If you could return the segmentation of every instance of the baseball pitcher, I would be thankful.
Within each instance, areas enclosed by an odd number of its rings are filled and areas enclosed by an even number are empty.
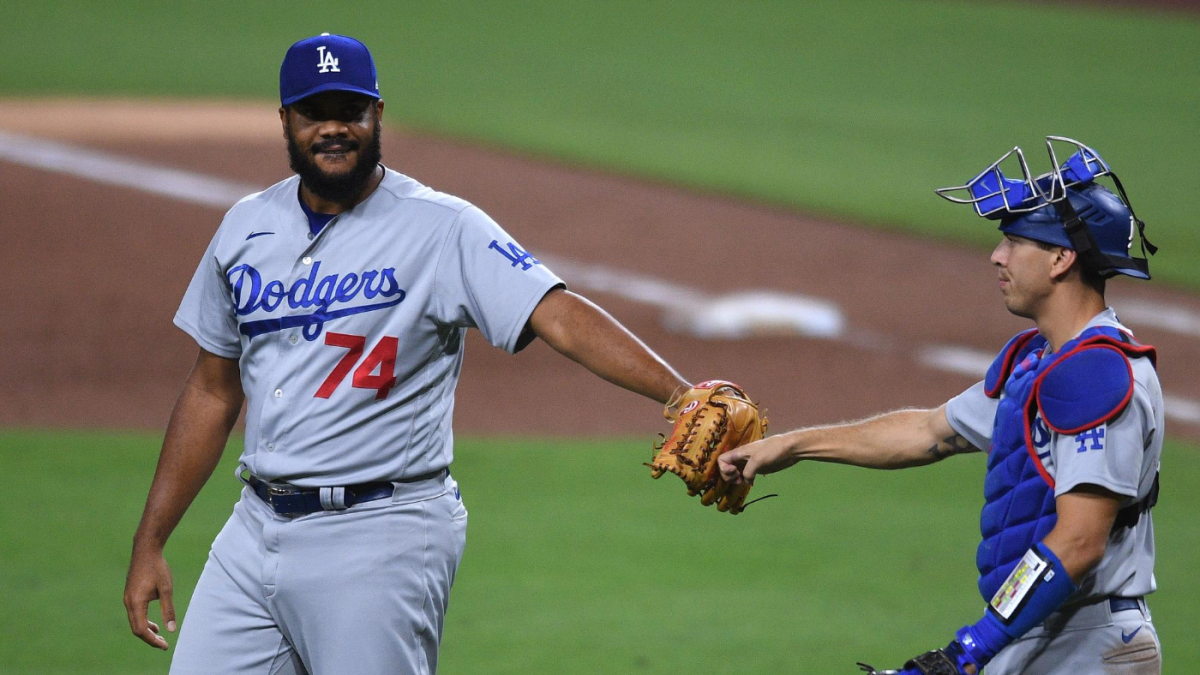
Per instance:
[[[228,522],[217,537],[190,603],[171,665],[173,675],[385,675],[434,674],[450,589],[464,549],[468,513],[452,475],[454,390],[462,367],[465,330],[477,328],[492,345],[515,354],[537,338],[610,382],[668,405],[667,416],[692,431],[704,427],[697,419],[728,419],[699,454],[703,469],[688,490],[736,514],[746,490],[733,494],[717,476],[715,457],[732,443],[762,438],[756,409],[735,385],[717,382],[694,388],[602,309],[566,289],[562,280],[478,208],[463,200],[434,190],[381,164],[380,137],[383,104],[371,53],[351,37],[324,34],[292,44],[281,65],[279,114],[294,176],[240,201],[226,214],[195,272],[174,320],[199,346],[198,356],[172,414],[133,549],[124,599],[132,632],[153,647],[168,649],[162,628],[148,618],[148,604],[158,599],[167,632],[176,630],[171,574],[163,555],[165,542],[216,465],[241,408],[246,407],[245,445],[236,474],[245,486]],[[664,448],[663,470],[694,458],[685,447]]]

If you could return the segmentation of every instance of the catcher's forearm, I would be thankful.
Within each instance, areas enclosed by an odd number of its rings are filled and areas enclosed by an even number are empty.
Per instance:
[[[1103,558],[1108,539],[1119,508],[1120,496],[1099,486],[1085,484],[1056,498],[1057,523],[1049,534],[1026,553],[992,599],[983,617],[976,623],[962,628],[955,636],[965,655],[980,667],[1006,646],[1043,622],[1076,592],[1085,577]]]
[[[785,435],[789,453],[798,461],[807,460],[840,463],[879,469],[895,469],[926,465],[958,453],[975,451],[973,447],[946,424],[941,409],[930,410],[906,409],[887,413],[856,422],[797,430]]]
[[[157,467],[144,510],[134,541],[134,546],[161,549],[191,503],[216,467],[241,408],[242,394],[239,386],[236,391],[214,391],[201,386],[197,372],[200,364],[189,378],[171,415]]]
[[[672,367],[604,310],[582,297],[564,290],[549,293],[535,310],[530,322],[536,334],[556,350],[607,381],[664,404],[677,389],[690,386]]]

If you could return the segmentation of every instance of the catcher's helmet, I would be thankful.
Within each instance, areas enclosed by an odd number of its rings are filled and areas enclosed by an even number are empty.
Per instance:
[[[1122,274],[1142,279],[1150,279],[1146,251],[1153,255],[1158,249],[1144,238],[1144,224],[1134,213],[1120,181],[1093,149],[1065,137],[1047,136],[1047,147],[1054,167],[1052,171],[1032,178],[1020,147],[1015,147],[964,186],[937,189],[936,193],[952,202],[972,204],[978,215],[999,221],[1002,232],[1078,251],[1082,266],[1104,277]],[[999,168],[1002,161],[1015,155],[1022,173],[1022,179],[1007,179]],[[1069,143],[1079,149],[1060,165],[1055,154],[1053,142]],[[1094,182],[1101,176],[1110,176],[1121,196]],[[1135,231],[1140,235],[1143,257],[1130,255]],[[951,196],[958,191],[968,191],[970,198]]]

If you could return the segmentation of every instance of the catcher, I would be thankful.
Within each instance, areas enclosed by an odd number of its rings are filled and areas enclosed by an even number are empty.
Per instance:
[[[1145,226],[1134,214],[1120,182],[1094,150],[1068,138],[1047,137],[1053,171],[1031,178],[1021,149],[1016,147],[964,186],[937,191],[952,201],[971,204],[979,216],[997,219],[1004,238],[992,254],[1005,306],[1013,314],[1032,320],[1036,327],[1014,336],[994,360],[985,379],[935,410],[900,410],[854,423],[792,431],[724,454],[719,461],[723,477],[732,484],[750,484],[756,475],[783,470],[804,459],[895,470],[934,463],[956,454],[988,450],[978,561],[978,587],[987,605],[981,619],[958,630],[948,645],[905,662],[900,675],[976,675],[986,665],[988,675],[1143,675],[1161,672],[1160,646],[1144,597],[1155,590],[1152,509],[1157,500],[1159,463],[1164,433],[1163,399],[1155,369],[1156,350],[1137,343],[1104,300],[1105,280],[1118,274],[1148,280],[1148,258],[1132,256],[1130,245]],[[1001,161],[1015,153],[1023,178],[1009,180],[1000,170]],[[1070,144],[1074,153],[1060,166],[1054,145]],[[1110,175],[1120,197],[1095,181]],[[1144,252],[1156,249],[1142,238]]]

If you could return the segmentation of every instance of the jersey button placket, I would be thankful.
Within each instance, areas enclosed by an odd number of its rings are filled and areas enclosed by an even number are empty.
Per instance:
[[[272,397],[275,399],[282,399],[283,395],[283,390],[280,388],[276,388],[272,393]],[[276,443],[273,441],[267,443],[265,447],[268,453],[274,453],[276,449]]]
[[[259,435],[259,448],[274,456],[287,454],[282,451],[288,442],[279,431],[279,426],[287,411],[283,397],[283,388],[278,387],[266,389],[266,400],[261,409]],[[288,370],[287,361],[295,357],[288,356],[292,351],[284,349],[284,339],[294,346],[299,343],[300,330],[287,333],[281,332],[264,347],[261,372],[278,372]],[[290,272],[283,280],[286,288],[293,288],[298,281],[310,274],[313,261],[310,245],[306,245],[298,258],[291,258],[294,262]],[[259,467],[268,471],[275,465],[274,461],[268,462]],[[308,233],[308,240],[314,240],[312,234]],[[285,308],[290,299],[283,302]]]
[[[286,412],[283,388],[278,386],[272,390],[268,390],[270,399],[273,399],[276,405],[270,405],[270,400],[264,405],[263,418],[263,433],[268,437],[274,437],[274,441],[267,443],[265,447],[268,453],[274,453],[278,442],[286,442],[285,438],[280,438],[274,428]],[[272,367],[281,367],[280,360],[287,362],[296,357],[289,356],[290,350],[285,352],[282,346],[284,339],[292,346],[300,343],[300,331],[294,330],[289,333],[279,333],[273,355]],[[288,287],[292,288],[302,278],[307,276],[314,261],[307,248],[302,257],[296,260],[288,279]],[[313,239],[313,234],[309,233],[308,239]]]

